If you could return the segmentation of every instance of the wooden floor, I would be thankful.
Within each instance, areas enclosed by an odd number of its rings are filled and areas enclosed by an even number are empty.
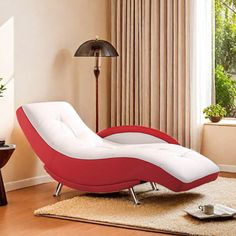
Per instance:
[[[57,198],[53,198],[52,195],[56,185],[55,183],[49,183],[26,188],[20,190],[12,191],[7,193],[9,204],[6,206],[0,208],[0,236],[37,236],[39,235],[46,236],[50,235],[55,236],[85,236],[136,236],[164,236],[164,234],[147,232],[135,230],[125,229],[107,226],[103,226],[95,224],[84,223],[40,217],[36,217],[32,214],[34,210],[41,207],[69,197],[75,196],[78,192],[64,187],[62,196]],[[236,178],[236,174],[229,174],[225,173],[221,176]]]

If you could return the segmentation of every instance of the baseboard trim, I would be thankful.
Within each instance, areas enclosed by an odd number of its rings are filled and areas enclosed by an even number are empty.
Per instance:
[[[36,185],[55,181],[48,175],[41,175],[43,176],[38,176],[21,180],[5,183],[5,188],[7,192],[10,191],[19,189]],[[227,165],[221,164],[219,165],[220,171],[226,172],[235,173],[236,173],[236,166],[234,165]]]
[[[21,180],[9,182],[5,183],[5,187],[6,191],[10,191],[19,189],[36,185],[44,183],[53,182],[54,180],[48,175],[41,175],[43,176],[38,176]]]
[[[235,173],[236,173],[236,166],[234,165],[227,165],[221,164],[219,165],[220,171],[226,172]]]

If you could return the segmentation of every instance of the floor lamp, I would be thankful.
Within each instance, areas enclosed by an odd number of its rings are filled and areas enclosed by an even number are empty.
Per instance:
[[[112,44],[107,41],[98,39],[98,37],[97,36],[95,40],[89,40],[80,45],[76,52],[74,56],[77,57],[95,57],[94,76],[95,74],[96,84],[96,131],[97,133],[99,129],[98,125],[99,117],[99,112],[98,103],[99,105],[98,96],[98,80],[100,72],[101,64],[100,65],[101,59],[101,57],[115,57],[119,56],[116,50],[113,46]]]

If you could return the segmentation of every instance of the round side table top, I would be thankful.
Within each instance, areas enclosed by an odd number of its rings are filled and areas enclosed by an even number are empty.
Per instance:
[[[16,145],[12,144],[8,144],[10,145],[5,145],[1,147],[0,148],[0,169],[7,163],[10,158],[16,147]]]
[[[0,147],[0,151],[5,150],[9,150],[17,148],[16,147],[16,145],[14,144],[7,144],[9,145],[5,145]]]

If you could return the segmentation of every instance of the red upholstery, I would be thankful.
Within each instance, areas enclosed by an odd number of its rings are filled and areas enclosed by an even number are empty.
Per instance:
[[[142,126],[118,126],[114,127],[108,128],[99,132],[98,133],[99,136],[103,138],[107,137],[114,134],[130,132],[148,134],[155,137],[159,138],[171,144],[179,144],[177,140],[176,140],[172,137],[160,131],[155,129]]]

